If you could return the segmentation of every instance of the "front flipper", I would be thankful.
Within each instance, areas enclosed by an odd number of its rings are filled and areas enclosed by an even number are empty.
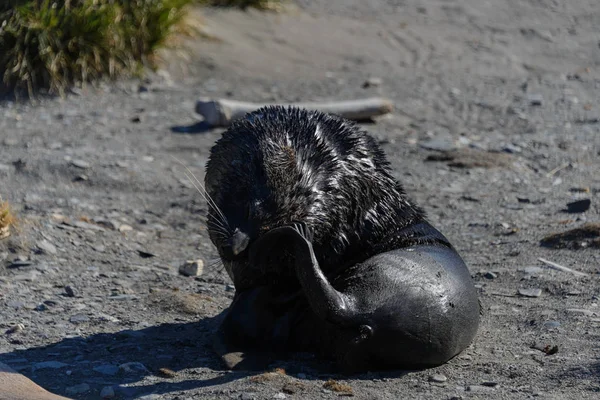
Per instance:
[[[227,368],[231,370],[246,371],[258,371],[267,369],[269,364],[274,361],[273,354],[259,351],[241,351],[238,346],[237,346],[230,341],[225,333],[220,330],[215,335],[213,339],[213,347],[215,351],[220,357]]]
[[[270,306],[271,296],[267,288],[259,287],[237,293],[231,306],[227,309],[226,314],[213,339],[213,348],[230,370],[264,370],[274,360],[275,356],[271,349],[266,347],[264,342],[265,337],[269,338],[272,328],[278,324]]]

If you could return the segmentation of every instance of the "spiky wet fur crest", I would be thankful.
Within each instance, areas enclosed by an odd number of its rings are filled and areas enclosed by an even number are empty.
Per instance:
[[[227,218],[230,234],[237,228],[249,234],[252,241],[269,229],[296,221],[304,221],[314,230],[313,246],[321,267],[325,273],[363,260],[377,253],[398,247],[398,239],[393,233],[424,218],[423,212],[409,201],[401,185],[392,177],[387,159],[375,140],[355,124],[336,116],[292,107],[269,106],[248,114],[245,118],[235,121],[213,147],[206,169],[205,186],[209,195]],[[223,256],[224,236],[209,228],[210,237]],[[217,219],[211,207],[208,220]],[[239,259],[240,265],[248,260]]]

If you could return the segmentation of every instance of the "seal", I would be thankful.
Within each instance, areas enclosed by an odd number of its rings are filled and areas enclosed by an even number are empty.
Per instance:
[[[309,351],[336,360],[342,371],[355,372],[369,370],[426,368],[443,364],[464,350],[474,339],[479,325],[480,309],[478,298],[466,265],[447,239],[426,221],[424,212],[409,199],[400,183],[393,178],[388,161],[376,141],[354,123],[332,115],[290,107],[271,106],[260,109],[233,123],[213,147],[206,167],[205,186],[210,205],[207,222],[209,234],[237,291],[215,336],[215,348],[230,368],[256,369],[276,355],[292,351]]]

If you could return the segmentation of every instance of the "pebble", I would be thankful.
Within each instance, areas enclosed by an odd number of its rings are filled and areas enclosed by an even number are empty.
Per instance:
[[[95,218],[92,220],[97,224],[105,227],[112,230],[117,230],[119,227],[119,222],[111,219]]]
[[[139,373],[143,373],[148,372],[148,370],[145,366],[145,365],[139,362],[130,362],[119,365],[119,370],[124,373],[126,374]]]
[[[75,221],[71,223],[69,225],[79,228],[94,231],[106,231],[103,227],[93,224],[82,221]]]
[[[138,249],[137,251],[139,256],[143,258],[152,258],[157,256],[155,254],[144,250],[140,250]]]
[[[235,291],[235,286],[228,284],[225,286],[225,290],[226,292],[230,292]]]
[[[9,264],[7,268],[12,269],[30,266],[32,265],[32,262],[28,261],[15,260],[10,264]]]
[[[90,320],[88,316],[84,314],[76,314],[72,316],[71,316],[69,320],[72,323],[76,323],[76,324],[84,322],[88,322]]]
[[[377,77],[370,77],[363,83],[362,87],[364,88],[375,87],[380,87],[383,82],[381,78]]]
[[[444,383],[447,381],[447,377],[441,374],[435,374],[431,376],[430,375],[429,379],[431,382],[440,383]]]
[[[466,387],[466,391],[471,392],[479,393],[484,392],[489,392],[494,390],[494,388],[492,387],[480,385],[471,385]]]
[[[46,362],[41,362],[33,364],[32,366],[32,370],[34,371],[42,369],[57,369],[65,367],[69,366],[68,365],[68,364],[57,361],[44,361]]]
[[[92,245],[91,248],[97,252],[102,253],[104,253],[106,249],[107,248],[103,245]]]
[[[200,259],[196,260],[189,260],[179,267],[179,274],[186,276],[198,276],[202,275],[204,266],[204,262]]]
[[[134,228],[129,225],[125,224],[121,224],[118,229],[119,232],[126,232],[134,230],[132,229]]]
[[[111,375],[109,376],[116,375],[119,371],[119,367],[115,365],[107,364],[105,365],[98,366],[93,368],[94,371],[104,375]]]
[[[591,199],[584,199],[572,202],[571,202],[567,204],[567,212],[572,213],[581,213],[587,211],[590,207],[591,203]]]
[[[177,377],[177,372],[174,371],[168,368],[163,368],[165,367],[158,369],[158,375],[167,378],[173,378]]]
[[[527,97],[528,100],[530,105],[535,106],[542,106],[543,104],[543,96],[540,94],[529,94]]]
[[[48,240],[44,239],[37,242],[36,245],[40,252],[44,254],[56,255],[57,253],[57,248],[51,243]]]
[[[494,279],[498,277],[498,275],[496,273],[492,272],[487,272],[482,276],[487,279]]]
[[[23,274],[19,274],[12,277],[12,281],[14,282],[27,281],[33,281],[38,278],[39,272],[35,271],[30,271],[28,272]]]
[[[70,161],[70,164],[78,168],[82,169],[86,169],[90,168],[90,163],[89,163],[86,161],[79,159],[75,159]]]
[[[443,152],[447,152],[452,151],[456,149],[456,147],[452,140],[448,138],[434,138],[420,142],[420,146],[425,149]]]
[[[518,293],[522,296],[527,297],[531,297],[533,298],[538,297],[542,294],[542,290],[538,288],[520,288],[519,290],[518,288]]]
[[[78,174],[74,179],[74,181],[78,182],[87,181],[89,180],[89,177],[87,175],[83,174]]]
[[[65,391],[67,394],[72,395],[81,394],[89,391],[90,390],[90,386],[86,383],[76,385],[72,386],[66,388]]]
[[[111,399],[115,397],[115,392],[112,386],[106,386],[104,387],[103,387],[100,393],[100,397],[104,399]]]
[[[24,330],[25,328],[26,327],[22,324],[16,324],[8,329],[5,333],[8,335],[16,333]]]
[[[76,292],[74,288],[72,286],[68,285],[64,287],[65,293],[67,297],[76,297]]]
[[[548,329],[554,329],[560,327],[560,322],[558,321],[548,321],[544,322],[543,326]]]
[[[284,392],[280,392],[276,394],[272,397],[275,399],[286,399],[287,397]]]
[[[492,381],[486,381],[481,383],[482,386],[491,387],[496,387],[498,386],[498,382]]]
[[[100,321],[106,321],[116,323],[120,322],[121,321],[117,318],[113,316],[104,313],[100,313],[97,315],[97,319]]]

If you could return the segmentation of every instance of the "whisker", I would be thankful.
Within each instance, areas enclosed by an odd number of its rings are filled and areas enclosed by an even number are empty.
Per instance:
[[[207,227],[212,231],[216,233],[220,233],[225,236],[228,237],[230,236],[230,232],[219,222],[221,221],[209,220],[206,223]]]
[[[186,176],[190,182],[203,197],[207,202],[209,206],[213,208],[222,221],[222,222],[226,223],[227,222],[225,217],[216,204],[210,197],[203,186],[198,186],[190,176],[187,172],[184,172]],[[198,182],[198,181],[190,171],[191,176]]]
[[[219,258],[218,258],[213,261],[213,262],[209,264],[207,268],[210,270],[211,270],[216,267],[218,267],[218,269],[216,272],[220,273],[221,272],[224,270],[224,265],[223,261]]]
[[[182,161],[171,155],[172,158],[183,166],[187,171],[186,176],[190,182],[202,196],[206,200],[208,204],[218,215],[225,226],[230,229],[227,219],[223,213],[219,208],[214,200],[210,196],[206,190],[203,184],[197,179],[193,173]]]
[[[210,204],[221,217],[226,224],[227,220],[225,216],[222,212],[218,207],[214,201],[210,196],[206,190],[203,184],[197,179],[193,173],[188,167],[183,164],[182,164],[187,171],[192,177],[196,182],[197,184],[196,188],[201,187],[203,191],[203,194],[208,203]],[[190,179],[188,175],[188,179]]]

